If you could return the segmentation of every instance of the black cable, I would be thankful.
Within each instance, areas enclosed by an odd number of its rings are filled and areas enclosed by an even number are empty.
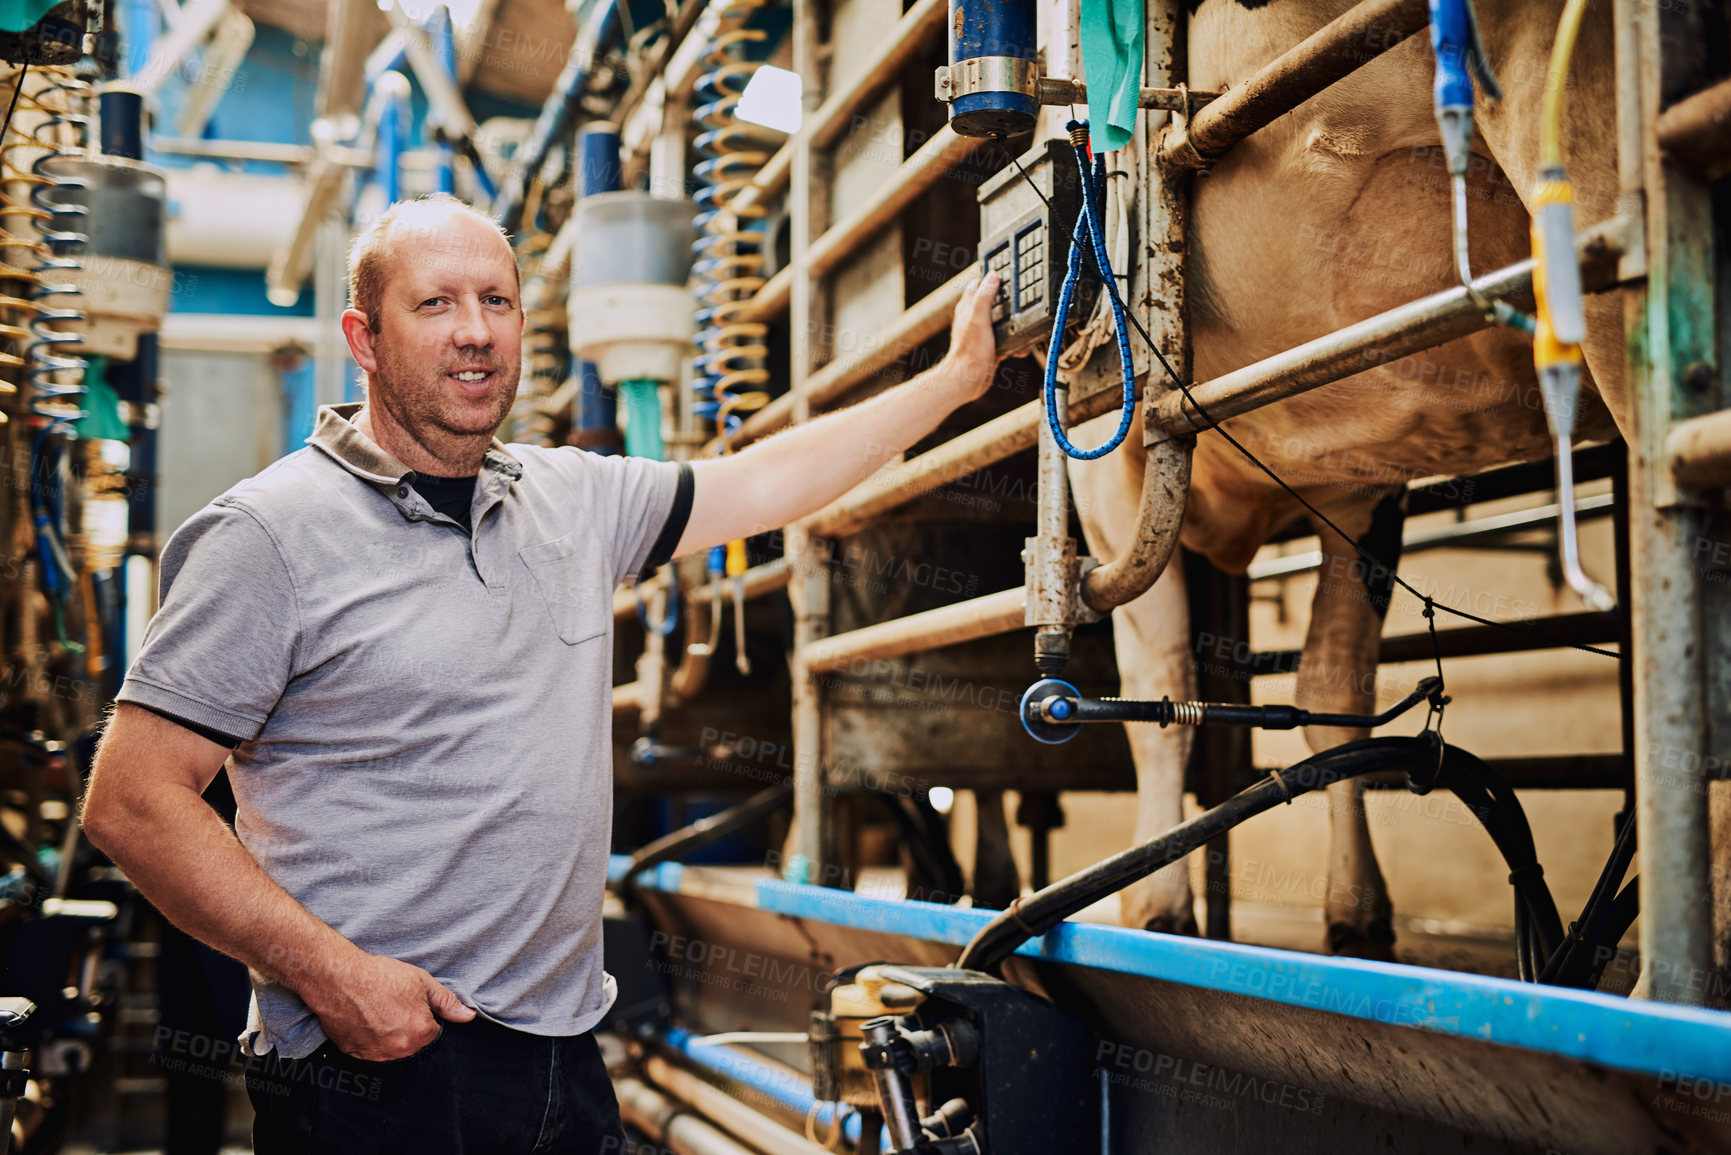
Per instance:
[[[18,82],[6,111],[4,121],[0,121],[0,143],[4,143],[5,133],[7,132],[27,75],[29,64],[25,63],[20,71]]]
[[[1581,985],[1587,989],[1597,989],[1601,982],[1604,970],[1617,953],[1619,943],[1639,914],[1638,876],[1635,877],[1617,895],[1606,911],[1604,920],[1591,944],[1592,954]]]
[[[1012,904],[981,929],[966,946],[955,967],[993,973],[1025,942],[1044,933],[1087,906],[1184,857],[1197,848],[1254,816],[1303,794],[1370,773],[1391,770],[1427,772],[1435,763],[1440,739],[1429,733],[1418,736],[1364,739],[1319,753],[1289,768],[1269,774],[1226,801],[1177,826],[1156,839],[1132,847]]]
[[[643,872],[686,853],[711,844],[772,814],[792,800],[794,788],[792,781],[787,781],[768,787],[735,806],[709,816],[649,843],[635,852],[625,874],[616,885],[616,891],[624,897],[634,889],[636,877]]]
[[[1632,813],[1626,811],[1611,853],[1577,921],[1571,924],[1562,944],[1546,964],[1538,981],[1564,986],[1590,988],[1596,985],[1597,944],[1602,938],[1609,918],[1620,896],[1618,890],[1633,859],[1637,845],[1635,820]]]

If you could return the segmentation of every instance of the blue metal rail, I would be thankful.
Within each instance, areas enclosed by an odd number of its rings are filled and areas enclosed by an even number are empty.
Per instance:
[[[1656,1003],[1429,968],[1307,954],[1240,944],[1158,935],[1109,925],[1066,923],[1019,948],[1019,955],[1048,962],[1091,968],[1268,1000],[1274,1003],[1546,1053],[1615,1070],[1667,1078],[1686,1071],[1691,1078],[1731,1083],[1731,1014],[1675,1004]],[[754,883],[754,904],[764,912],[959,946],[966,944],[996,913],[907,900],[888,900],[766,878]],[[665,864],[638,877],[641,888],[680,894],[685,871],[678,864]],[[617,879],[630,864],[626,856],[613,856],[609,872]]]

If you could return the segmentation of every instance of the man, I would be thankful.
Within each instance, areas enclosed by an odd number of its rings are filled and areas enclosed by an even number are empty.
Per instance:
[[[450,197],[398,204],[354,243],[344,334],[368,381],[365,405],[323,408],[308,446],[223,494],[176,531],[162,554],[162,605],[120,693],[95,763],[84,815],[85,831],[174,923],[249,966],[255,991],[246,1035],[257,1152],[623,1152],[617,1106],[591,1032],[614,996],[601,961],[600,912],[610,833],[611,590],[653,563],[783,525],[839,496],[988,388],[996,358],[989,316],[995,276],[963,296],[942,363],[863,405],[791,430],[735,455],[683,465],[495,442],[517,390],[523,320],[514,255],[497,225]],[[237,840],[199,795],[226,760],[238,805]]]

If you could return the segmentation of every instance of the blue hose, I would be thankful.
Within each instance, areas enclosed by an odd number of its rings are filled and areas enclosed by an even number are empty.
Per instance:
[[[1074,229],[1065,279],[1059,294],[1047,358],[1044,394],[1047,421],[1056,444],[1069,458],[1093,461],[1111,452],[1125,440],[1135,415],[1134,360],[1129,338],[1125,306],[1118,291],[1106,249],[1102,204],[1105,192],[1105,156],[1096,153],[1090,174],[1086,141],[1086,122],[1071,121],[1066,127],[1070,130],[1083,193],[1083,203]],[[1093,267],[1106,291],[1113,316],[1121,368],[1123,402],[1120,423],[1115,433],[1105,444],[1090,450],[1079,449],[1067,439],[1058,416],[1056,397],[1058,361],[1073,295],[1080,279],[1084,245],[1091,255]]]

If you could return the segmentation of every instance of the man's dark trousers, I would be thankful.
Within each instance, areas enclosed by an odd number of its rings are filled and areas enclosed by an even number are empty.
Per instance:
[[[443,1023],[441,1036],[416,1055],[385,1063],[364,1062],[345,1055],[328,1042],[305,1060],[280,1060],[271,1055],[251,1062],[247,1072],[249,1094],[255,1109],[254,1151],[258,1155],[625,1155],[626,1145],[617,1102],[593,1033],[555,1038],[525,1034],[479,1018],[467,1023]]]

